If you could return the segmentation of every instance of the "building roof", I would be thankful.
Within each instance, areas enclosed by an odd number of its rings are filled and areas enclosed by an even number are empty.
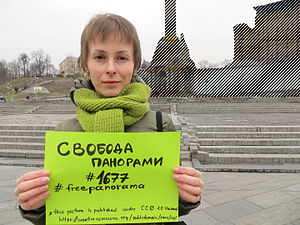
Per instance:
[[[59,65],[60,65],[66,61],[66,60],[70,59],[77,60],[77,58],[69,56],[65,58]]]
[[[277,2],[271,3],[264,5],[253,7],[256,11],[267,11],[267,12],[279,10],[287,8],[296,7],[298,6],[299,8],[299,0],[282,0]]]

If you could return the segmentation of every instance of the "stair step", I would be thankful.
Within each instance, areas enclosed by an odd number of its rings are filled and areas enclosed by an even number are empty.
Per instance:
[[[186,108],[183,110],[179,110],[177,111],[181,114],[186,114],[187,110],[189,114],[223,114],[240,113],[247,114],[260,113],[258,114],[265,113],[299,113],[300,111],[299,107],[288,108],[266,108],[248,107],[243,108],[237,107],[223,108],[198,108],[188,107],[190,108]]]
[[[210,138],[214,139],[221,138],[256,138],[254,139],[260,138],[264,139],[265,138],[299,138],[300,140],[300,132],[197,132],[197,137],[202,138]]]
[[[300,154],[300,146],[200,146],[199,150],[203,152],[214,153],[235,153],[254,154]]]
[[[191,152],[189,151],[180,151],[180,158],[183,160],[190,159],[191,157]]]
[[[40,159],[36,159],[18,158],[14,158],[0,157],[0,165],[18,166],[36,167],[43,167],[44,165],[44,160]]]
[[[216,164],[208,165],[199,163],[195,163],[193,164],[196,170],[207,172],[261,172],[268,173],[266,172],[279,173],[299,173],[300,171],[300,165],[294,164],[274,165],[265,165],[245,164]]]
[[[40,137],[24,136],[0,136],[0,142],[6,142],[23,143],[45,143],[45,137]]]
[[[45,131],[28,130],[0,130],[0,135],[3,136],[45,136]]]
[[[76,114],[76,110],[38,110],[31,113],[35,114]]]
[[[212,139],[199,139],[198,142],[201,146],[300,146],[300,139]]]
[[[0,130],[33,130],[37,131],[54,130],[55,126],[51,125],[39,125],[41,126],[37,125],[33,126],[21,125],[0,125]]]
[[[40,143],[18,143],[4,142],[0,142],[0,149],[16,149],[33,150],[43,150],[45,149],[45,145]]]
[[[202,132],[300,132],[300,126],[196,126],[197,131]]]
[[[0,149],[0,157],[20,158],[24,158],[39,159],[43,159],[44,157],[44,150],[31,150],[13,149]]]
[[[218,154],[210,153],[209,156],[204,163],[213,164],[233,164],[237,163],[256,164],[295,164],[300,164],[300,154]]]

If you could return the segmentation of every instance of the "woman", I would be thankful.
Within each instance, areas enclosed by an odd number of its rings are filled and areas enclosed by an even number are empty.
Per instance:
[[[71,92],[71,99],[77,107],[77,113],[76,118],[65,121],[57,125],[56,130],[61,131],[116,132],[153,132],[157,131],[155,112],[149,110],[148,100],[150,92],[150,88],[139,81],[138,77],[134,76],[141,64],[141,51],[138,36],[134,27],[130,22],[121,16],[110,14],[103,15],[98,15],[91,19],[83,32],[81,38],[81,54],[79,58],[79,67],[86,74],[89,79],[80,81],[75,84],[75,88]],[[50,171],[42,170],[27,173],[18,179],[15,194],[18,198],[21,213],[24,218],[29,220],[35,224],[45,224],[45,199],[49,196],[48,185]],[[203,183],[201,177],[201,173],[192,168],[182,167],[175,167],[173,178],[177,183],[179,190],[179,215],[184,215],[200,204],[200,196],[203,187]],[[163,131],[175,131],[174,125],[169,117],[163,113]]]

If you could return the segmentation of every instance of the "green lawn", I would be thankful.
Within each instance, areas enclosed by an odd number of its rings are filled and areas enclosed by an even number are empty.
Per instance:
[[[45,81],[54,80],[50,84],[40,85],[48,89],[51,93],[49,94],[40,94],[41,98],[43,96],[56,96],[67,95],[69,91],[73,84],[73,78],[65,78],[61,77],[57,78],[51,78],[47,77],[35,79],[30,77],[26,77],[28,78],[23,78],[15,79],[1,83],[0,84],[0,96],[4,96],[6,99],[17,98],[25,98],[30,93],[23,93],[22,91],[33,86],[36,83],[40,83]],[[16,88],[17,89],[17,93],[15,93]]]

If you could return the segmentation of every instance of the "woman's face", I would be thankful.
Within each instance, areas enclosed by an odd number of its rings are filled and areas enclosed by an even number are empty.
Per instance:
[[[102,39],[97,39],[89,44],[89,53],[86,66],[86,70],[90,73],[91,81],[97,93],[99,93],[104,96],[111,97],[116,96],[128,85],[129,85],[133,74],[134,66],[133,46],[124,42],[120,42],[117,38],[108,38],[104,41],[100,40]]]

